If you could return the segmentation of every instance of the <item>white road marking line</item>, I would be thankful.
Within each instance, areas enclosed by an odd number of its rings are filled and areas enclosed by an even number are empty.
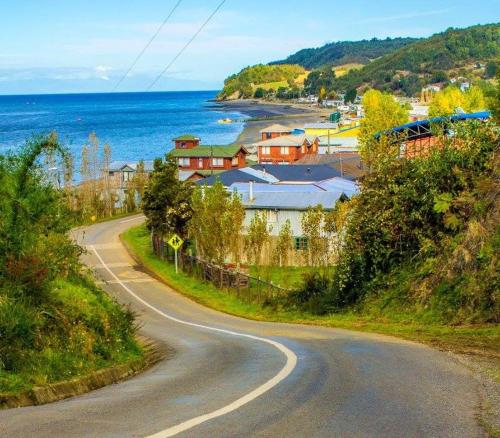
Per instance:
[[[276,375],[266,382],[249,393],[243,396],[231,403],[219,409],[183,422],[175,426],[170,427],[155,434],[151,435],[146,438],[163,438],[170,437],[187,430],[212,419],[225,415],[235,410],[252,401],[270,390],[290,375],[296,366],[297,362],[297,357],[294,352],[279,342],[261,337],[218,328],[186,321],[179,319],[161,311],[138,296],[117,277],[106,264],[95,248],[91,246],[96,256],[109,273],[127,292],[144,305],[165,318],[177,323],[239,337],[242,337],[263,342],[271,345],[284,354],[286,358],[286,362],[283,368]]]
[[[120,221],[119,223],[121,224],[137,220],[142,219],[146,218],[144,217],[146,216],[138,216],[140,217],[136,217],[129,219]]]

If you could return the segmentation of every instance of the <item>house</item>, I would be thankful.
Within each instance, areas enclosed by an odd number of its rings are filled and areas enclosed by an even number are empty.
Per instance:
[[[308,136],[305,134],[291,135],[281,136],[258,142],[253,145],[257,148],[258,163],[275,163],[290,164],[299,159],[305,155],[318,153],[319,138],[315,136]]]
[[[175,146],[176,149],[191,149],[200,145],[200,138],[197,137],[192,135],[183,135],[173,139]]]
[[[320,205],[327,211],[332,210],[339,199],[351,197],[358,192],[357,186],[352,182],[338,178],[337,182],[331,182],[331,188],[325,183],[324,188],[311,184],[298,186],[294,185],[259,185],[252,182],[229,189],[235,190],[241,197],[245,212],[243,227],[247,229],[256,213],[265,214],[270,231],[270,235],[276,237],[287,221],[289,221],[295,242],[295,250],[306,249],[299,245],[308,245],[303,241],[302,218],[303,214],[308,208]]]
[[[294,128],[290,128],[283,125],[277,124],[273,124],[261,130],[260,129],[261,139],[262,141],[282,136],[287,135],[291,135]]]
[[[311,123],[304,125],[304,131],[307,136],[317,136],[317,137],[321,136],[335,133],[339,131],[339,124],[331,122],[324,122],[320,123]]]
[[[140,170],[142,164],[142,171],[147,174],[149,174],[153,171],[153,167],[154,163],[152,160],[150,160],[139,162],[117,161],[111,162],[108,168],[108,174],[112,181],[112,186],[121,189],[125,189],[128,187],[128,183],[133,179],[136,174],[138,170],[138,165]]]
[[[225,146],[200,145],[200,139],[197,137],[187,135],[174,138],[175,148],[169,152],[169,156],[177,161],[179,170],[187,170],[196,171],[200,174],[213,174],[213,171],[220,170],[227,170],[246,166],[246,158],[248,151],[242,146],[237,145]]]

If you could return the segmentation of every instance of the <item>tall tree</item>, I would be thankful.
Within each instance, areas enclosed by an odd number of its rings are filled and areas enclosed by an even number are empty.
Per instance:
[[[377,90],[369,90],[364,94],[362,103],[365,116],[361,123],[359,139],[360,141],[360,154],[364,163],[371,168],[381,160],[396,156],[399,151],[397,147],[392,145],[391,141],[383,135],[376,139],[375,134],[382,134],[386,131],[396,126],[406,123],[409,117],[409,113],[407,109],[396,101],[392,95],[381,92]]]
[[[192,214],[191,202],[192,190],[192,186],[191,182],[181,181],[177,178],[177,164],[170,160],[155,159],[154,163],[154,167],[148,184],[145,190],[143,204],[143,211],[147,219],[147,225],[150,230],[160,235],[165,236],[169,233],[175,233],[183,237],[187,237],[187,224]]]

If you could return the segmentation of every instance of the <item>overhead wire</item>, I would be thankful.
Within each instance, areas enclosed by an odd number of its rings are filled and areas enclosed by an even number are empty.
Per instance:
[[[134,60],[123,76],[119,79],[111,91],[114,92],[118,88],[133,69],[144,54],[156,38],[175,12],[182,2],[184,0],[178,0],[171,10],[167,16],[163,21],[147,43],[139,53]]]
[[[215,9],[210,15],[203,23],[198,29],[195,33],[190,39],[179,51],[169,63],[157,76],[150,84],[146,89],[146,91],[150,91],[156,84],[161,78],[172,66],[183,53],[192,43],[205,27],[217,13],[219,11],[226,1],[227,0],[222,0]]]

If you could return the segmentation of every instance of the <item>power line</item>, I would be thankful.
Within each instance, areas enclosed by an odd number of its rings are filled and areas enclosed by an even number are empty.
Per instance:
[[[123,76],[119,80],[115,85],[111,91],[112,93],[117,89],[132,70],[143,55],[158,35],[169,20],[175,11],[182,2],[184,0],[178,0],[171,10],[168,15],[161,24],[157,30],[144,47],[137,56],[131,65]]]
[[[169,69],[182,54],[191,44],[201,32],[204,28],[220,9],[227,0],[222,0],[216,8],[206,20],[199,28],[191,38],[181,49],[174,57],[169,63],[146,89],[146,91],[150,91],[153,87],[159,80]]]

